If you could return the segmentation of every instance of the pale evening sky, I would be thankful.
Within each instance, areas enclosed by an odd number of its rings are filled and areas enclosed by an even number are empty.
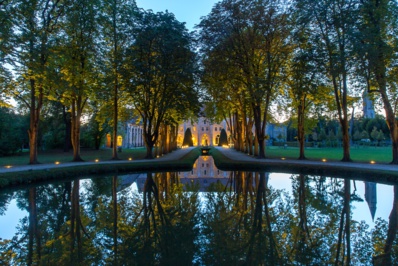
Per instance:
[[[218,0],[136,0],[137,6],[146,10],[151,9],[155,12],[163,12],[167,10],[175,15],[176,19],[181,22],[186,22],[186,26],[188,30],[193,31],[195,25],[199,24],[201,17],[209,14],[214,4],[218,2]]]

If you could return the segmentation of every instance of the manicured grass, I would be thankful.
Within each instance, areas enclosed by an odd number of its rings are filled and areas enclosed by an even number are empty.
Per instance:
[[[350,152],[351,158],[354,162],[368,162],[373,160],[378,163],[388,163],[392,161],[392,151],[391,147],[361,147],[357,148],[351,148]],[[310,160],[320,160],[325,159],[333,161],[338,161],[342,159],[343,155],[343,148],[306,148],[305,153],[306,158]],[[293,147],[287,147],[287,148],[271,146],[266,148],[266,158],[278,158],[297,159],[299,156],[299,148]]]
[[[71,162],[73,158],[73,154],[72,151],[68,152],[64,152],[60,150],[54,150],[50,151],[43,151],[38,153],[38,159],[40,163],[53,163],[56,161],[61,162],[59,163]],[[112,149],[106,148],[108,149],[93,150],[95,149],[81,149],[81,155],[82,159],[86,161],[94,161],[97,159],[103,161],[111,160],[112,156]],[[29,152],[24,152],[19,155],[12,156],[0,157],[0,166],[13,165],[27,165],[29,162]],[[144,159],[146,152],[146,148],[137,148],[133,149],[124,149],[120,152],[118,154],[119,159],[124,160],[128,160],[130,157],[134,160]]]

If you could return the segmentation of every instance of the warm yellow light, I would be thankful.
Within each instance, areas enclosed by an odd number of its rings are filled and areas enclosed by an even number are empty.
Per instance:
[[[370,161],[371,164],[375,164],[376,162],[372,160],[373,161]]]
[[[56,161],[55,164],[58,165],[61,163],[58,161]]]
[[[287,158],[282,157],[281,160],[285,160]]]
[[[131,156],[130,158],[128,158],[129,161],[133,161],[132,160]]]
[[[95,162],[99,162],[99,159],[95,159]]]
[[[227,145],[222,145],[223,148],[229,148],[229,146]]]
[[[326,162],[327,160],[326,159],[322,159],[322,162]]]
[[[11,168],[13,167],[11,165],[8,165],[4,167],[8,169]]]

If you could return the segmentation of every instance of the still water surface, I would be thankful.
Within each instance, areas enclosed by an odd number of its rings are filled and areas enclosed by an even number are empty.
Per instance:
[[[191,172],[169,173],[147,173],[77,179],[71,182],[50,184],[22,189],[0,191],[0,265],[7,265],[172,265],[333,265],[337,261],[346,264],[348,259],[352,265],[371,265],[373,256],[382,254],[387,245],[392,251],[392,259],[396,264],[397,240],[387,239],[387,232],[393,225],[389,218],[394,202],[398,203],[397,186],[319,176],[291,174],[227,171],[217,170],[211,157],[202,156],[198,159]]]

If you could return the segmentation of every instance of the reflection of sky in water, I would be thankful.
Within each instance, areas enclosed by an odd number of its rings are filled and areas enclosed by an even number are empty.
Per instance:
[[[356,190],[355,194],[364,200],[361,202],[356,201],[351,204],[352,208],[352,219],[358,221],[365,220],[371,230],[374,226],[374,222],[372,220],[371,213],[368,204],[365,199],[365,182],[361,181],[355,181],[356,185]],[[377,197],[377,207],[374,219],[375,222],[379,217],[387,221],[390,214],[392,208],[393,198],[393,187],[389,185],[378,184],[376,185]],[[275,189],[283,189],[291,193],[292,189],[291,178],[290,180],[291,174],[270,173],[268,184]],[[353,181],[351,181],[351,193],[353,193],[354,189]]]
[[[181,180],[185,179],[186,182],[193,180],[199,176],[202,180],[201,185],[204,179],[207,187],[211,182],[217,180],[214,176],[223,179],[227,179],[230,173],[223,171],[219,171],[214,165],[212,157],[205,158],[201,157],[195,164],[196,168],[192,171],[178,174]],[[29,215],[26,211],[18,209],[16,205],[16,199],[11,201],[4,216],[0,216],[0,238],[5,239],[9,239],[13,237],[15,233],[15,227],[20,224],[20,219]],[[356,190],[355,194],[364,200],[361,203],[356,201],[351,204],[352,208],[352,219],[358,221],[365,220],[371,230],[374,226],[368,204],[365,199],[365,182],[361,181],[355,181],[356,185]],[[381,218],[387,221],[392,208],[393,196],[393,186],[387,185],[377,184],[377,206],[374,221]],[[269,176],[268,185],[275,189],[288,191],[290,195],[292,191],[292,185],[291,174],[271,173]],[[132,193],[140,191],[147,174],[142,174],[126,182],[129,189],[123,189],[124,193]],[[353,192],[354,188],[353,181],[351,181],[351,191]],[[82,188],[84,187],[83,183],[89,180],[82,180]],[[200,196],[202,200],[205,198]],[[202,201],[202,206],[205,204]]]
[[[5,239],[11,239],[15,234],[15,228],[19,223],[20,225],[20,219],[21,219],[28,215],[27,211],[21,210],[16,206],[16,201],[14,198],[7,207],[7,211],[6,211],[4,216],[0,216],[0,225],[1,223],[0,232],[0,238]]]

